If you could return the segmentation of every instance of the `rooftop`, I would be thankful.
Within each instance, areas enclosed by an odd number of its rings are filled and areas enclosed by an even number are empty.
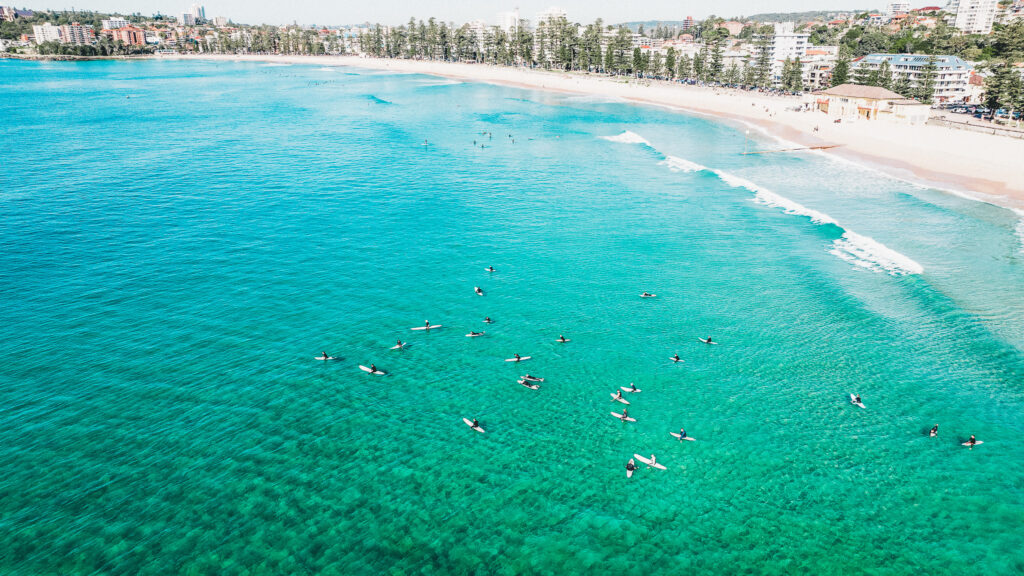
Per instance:
[[[912,102],[916,102],[890,90],[881,87],[852,84],[844,84],[814,93],[841,97],[856,98],[860,98],[876,100],[889,100],[898,101],[906,103]]]

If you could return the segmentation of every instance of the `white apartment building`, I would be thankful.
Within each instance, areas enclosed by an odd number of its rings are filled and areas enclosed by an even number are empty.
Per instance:
[[[42,25],[33,25],[33,33],[36,44],[41,44],[50,41],[61,41],[60,26],[54,26],[48,22],[47,22]]]
[[[935,57],[935,69],[933,98],[939,102],[962,102],[969,94],[969,80],[974,66],[958,57],[943,55]],[[864,68],[870,70],[878,69],[884,62],[888,62],[893,82],[905,77],[912,86],[922,81],[929,61],[929,56],[921,54],[870,54],[854,62],[854,69]]]
[[[810,34],[804,33],[798,33],[794,32],[794,22],[775,23],[775,34],[770,45],[772,63],[771,76],[775,82],[780,81],[785,60],[803,59],[806,55],[807,51],[810,46],[809,39]]]
[[[205,21],[205,7],[197,4],[193,4],[190,9],[189,12],[195,19],[198,23],[199,22]]]
[[[227,26],[228,22],[228,17],[218,16],[213,18],[213,24],[218,27],[223,27]]]
[[[949,9],[956,14],[952,25],[967,34],[990,34],[998,9],[998,0],[952,0]]]
[[[550,8],[537,14],[536,21],[537,27],[541,24],[567,17],[567,12],[561,8],[555,7]]]
[[[889,16],[905,14],[908,14],[910,10],[910,2],[890,2],[887,7],[886,12]]]
[[[90,26],[84,26],[77,23],[67,25],[60,26],[61,35],[61,39],[64,43],[77,44],[92,44],[95,40],[95,34]]]
[[[126,19],[119,17],[113,17],[115,18],[105,19],[101,21],[101,25],[103,29],[112,30],[123,28],[129,26],[130,22]]]
[[[500,28],[508,34],[511,34],[515,32],[519,25],[520,18],[518,9],[511,11],[498,13],[497,19],[499,28]]]

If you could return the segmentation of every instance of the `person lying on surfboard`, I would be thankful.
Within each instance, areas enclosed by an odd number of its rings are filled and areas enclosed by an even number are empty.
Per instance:
[[[626,465],[626,469],[631,472],[636,470],[637,468],[634,459],[631,458]]]

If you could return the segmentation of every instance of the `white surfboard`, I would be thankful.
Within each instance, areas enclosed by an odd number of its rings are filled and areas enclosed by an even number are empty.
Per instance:
[[[702,338],[698,337],[698,341],[702,342],[702,343],[714,345],[718,345],[718,342],[711,341],[711,342]]]
[[[684,360],[680,358],[678,359],[674,357],[670,357],[670,360],[674,361],[672,362],[679,363],[684,362]]]
[[[368,367],[360,364],[359,368],[364,371],[374,375],[384,375],[387,373],[378,369],[375,371]]]
[[[680,433],[672,432],[670,432],[670,434],[678,439],[683,440],[692,441],[696,441],[696,439],[692,437],[688,436],[682,439]]]
[[[410,329],[412,330],[428,330],[437,329],[442,327],[442,325],[432,325],[430,326],[424,326],[414,327]]]
[[[393,350],[398,349],[403,349],[412,345],[411,343],[405,342],[400,345],[396,345],[389,348]]]
[[[649,459],[638,454],[634,454],[634,458],[649,466],[659,469],[666,470],[666,467],[659,463],[653,462]]]
[[[640,389],[634,389],[630,387],[626,387],[624,386],[619,388],[625,392],[632,393],[639,393],[643,391]]]
[[[971,446],[970,442],[964,442],[963,441],[962,446],[966,446],[970,447]],[[974,445],[979,445],[983,444],[983,441],[976,441]]]
[[[856,395],[854,394],[850,394],[850,398],[851,404],[857,405],[858,406],[862,408],[866,408],[864,404],[856,401]]]
[[[477,337],[481,336],[485,334],[485,332],[473,333],[471,331],[471,333],[464,335],[467,337]]]
[[[933,431],[929,431],[929,436],[931,437],[935,437],[937,436],[937,432]]]
[[[627,468],[626,474],[627,476],[627,478],[631,478],[633,474],[634,471]]]
[[[518,383],[528,388],[535,390],[539,389],[539,385],[531,383],[525,380],[518,380]]]
[[[490,272],[495,272],[498,270],[491,268],[486,268],[485,271]]]
[[[535,382],[543,382],[545,378],[540,378],[533,376],[532,376],[526,375],[528,376],[523,376],[522,379],[525,380]]]
[[[641,294],[640,297],[645,298],[650,298],[657,297],[657,295],[655,294]]]
[[[613,399],[622,403],[628,405],[631,403],[629,402],[623,398],[619,397],[614,393],[610,393],[610,395]]]
[[[627,422],[636,422],[636,420],[635,419],[631,417],[627,417],[623,419],[622,414],[611,412],[611,415],[621,420],[623,420]]]
[[[313,358],[316,360],[325,361],[335,360],[337,360],[340,358],[336,357],[328,357],[318,356]]]
[[[484,294],[481,288],[477,287],[474,287],[474,290],[477,295],[483,296]]]
[[[505,359],[506,362],[516,362],[528,360],[532,358],[531,356],[523,356],[519,358],[515,358]]]
[[[564,343],[569,342],[571,342],[571,339],[563,339],[565,340],[560,339],[556,339],[556,342]]]
[[[467,418],[463,418],[463,421],[469,426],[473,429],[481,433],[484,433],[485,431],[482,427],[478,426],[474,426],[472,420],[471,420]]]
[[[491,324],[494,323],[493,319],[489,320],[486,319],[482,321],[487,324]]]

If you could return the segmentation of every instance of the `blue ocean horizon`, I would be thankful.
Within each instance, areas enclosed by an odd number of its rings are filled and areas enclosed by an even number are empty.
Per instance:
[[[823,154],[743,155],[744,129],[712,118],[610,100],[356,68],[228,62],[0,62],[0,215],[0,572],[12,574],[603,573],[1017,574],[1024,570],[1024,471],[1024,289],[1021,217],[1013,211],[907,182]],[[653,455],[667,470],[641,468],[627,480],[625,464],[634,454]],[[642,393],[627,393],[630,424],[611,416],[623,407],[608,396],[633,382]],[[516,383],[527,372],[545,378],[536,391]],[[486,434],[472,431],[461,419],[478,418]],[[373,364],[388,374],[376,377],[358,369]],[[681,427],[697,442],[673,439]],[[427,320],[442,329],[413,332]],[[973,433],[984,445],[961,446]]]

